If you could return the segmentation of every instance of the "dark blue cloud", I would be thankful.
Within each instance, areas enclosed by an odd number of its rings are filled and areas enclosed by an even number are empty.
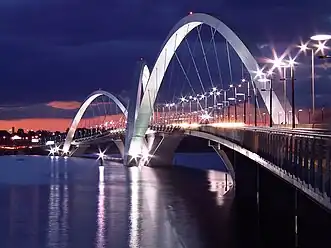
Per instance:
[[[313,32],[330,30],[331,0],[319,0],[317,5],[314,1],[290,1],[286,0],[272,1],[223,0],[219,1],[165,0],[148,0],[144,1],[134,0],[91,1],[83,0],[1,0],[0,5],[0,79],[1,93],[0,104],[15,103],[32,103],[56,100],[81,100],[93,90],[100,88],[117,93],[130,89],[137,61],[142,56],[152,65],[166,36],[173,25],[190,11],[208,13],[219,18],[231,27],[257,56],[266,55],[257,45],[273,43],[277,47],[279,43],[287,43],[298,42],[299,38],[307,39]]]

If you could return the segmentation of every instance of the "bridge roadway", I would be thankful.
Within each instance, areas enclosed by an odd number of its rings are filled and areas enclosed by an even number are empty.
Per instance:
[[[208,125],[191,125],[186,126],[180,125],[156,125],[150,126],[146,136],[148,140],[152,135],[154,146],[149,144],[150,150],[150,154],[163,159],[167,165],[171,161],[177,146],[183,138],[191,136],[209,140],[209,144],[222,158],[229,170],[234,178],[236,169],[233,161],[226,155],[224,147],[241,154],[265,168],[284,180],[293,185],[327,208],[331,210],[331,204],[330,200],[331,192],[331,135],[330,131],[321,129],[317,130],[300,128],[298,129],[260,127],[241,126],[235,127],[221,127],[216,124]],[[109,142],[110,137],[121,151],[121,147],[115,141],[123,142],[125,130],[122,129],[118,130],[113,130],[99,135],[73,141],[73,145],[81,145],[96,144],[102,142]],[[156,141],[154,136],[162,136],[162,140]],[[164,142],[169,138],[173,138],[170,143]],[[150,160],[151,164],[156,162]],[[173,144],[174,148],[170,148]]]
[[[331,133],[327,130],[317,130],[299,129],[295,130],[284,128],[250,127],[224,128],[211,125],[201,125],[194,127],[189,127],[184,129],[184,136],[193,136],[209,140],[209,144],[216,150],[223,150],[222,147],[226,147],[254,161],[296,187],[327,208],[331,210],[331,204],[330,200],[331,192],[331,149]],[[223,155],[224,162],[230,160]],[[235,166],[232,166],[232,170],[236,170]],[[151,129],[158,130],[157,126]],[[222,157],[222,152],[218,154]],[[231,174],[231,168],[228,168]]]
[[[269,128],[263,128],[245,127],[232,129],[228,128],[217,128],[209,126],[203,126],[186,131],[187,134],[207,139],[211,141],[231,149],[249,158],[296,187],[329,209],[331,209],[330,198],[331,189],[330,170],[330,157],[331,135],[326,131],[313,132],[315,130],[292,130],[280,128],[271,129]]]

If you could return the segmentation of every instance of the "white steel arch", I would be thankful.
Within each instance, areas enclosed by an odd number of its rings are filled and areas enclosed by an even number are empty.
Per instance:
[[[99,91],[95,91],[87,97],[87,98],[80,107],[73,120],[70,127],[63,146],[63,154],[67,154],[69,150],[74,137],[74,135],[80,121],[88,107],[95,99],[103,95],[108,97],[119,107],[121,111],[125,116],[127,119],[128,113],[126,108],[123,104],[119,99],[112,94],[106,91],[98,90]]]
[[[251,80],[253,81],[257,75],[259,67],[257,62],[244,44],[235,33],[222,22],[216,18],[206,14],[201,13],[197,13],[186,16],[178,22],[170,32],[163,46],[152,71],[149,79],[142,99],[141,104],[134,128],[132,140],[130,144],[129,155],[132,154],[143,153],[143,139],[148,128],[149,122],[153,112],[151,108],[154,104],[164,76],[168,66],[178,47],[184,39],[192,30],[200,25],[205,24],[213,28],[226,39],[236,52],[251,75]],[[279,112],[284,112],[283,108],[276,94],[273,91],[273,110],[272,119],[276,122]],[[254,84],[265,103],[269,100],[269,92],[262,91],[264,85],[260,82],[254,81]],[[269,114],[270,113],[269,104],[266,104]],[[283,123],[283,119],[279,121]]]
[[[136,121],[139,111],[141,104],[142,97],[144,94],[150,76],[150,72],[148,67],[146,63],[144,61],[140,64],[140,68],[138,85],[134,87],[131,98],[129,101],[128,112],[128,116],[126,128],[125,148],[124,155],[124,163],[126,164],[128,161],[128,157],[127,157],[131,142],[133,134],[135,127]],[[147,147],[144,139],[143,147]],[[138,154],[134,154],[135,157]]]

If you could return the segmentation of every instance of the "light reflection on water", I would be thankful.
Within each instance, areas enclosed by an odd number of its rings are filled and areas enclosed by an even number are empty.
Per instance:
[[[210,170],[209,172],[208,170],[208,179],[210,187],[209,188],[210,191],[216,193],[216,197],[218,205],[222,206],[224,203],[224,197],[229,191],[233,186],[233,181],[230,175],[225,173],[221,173],[217,171]]]
[[[105,193],[104,188],[105,190],[104,181],[104,167],[100,165],[99,170],[99,180],[98,207],[98,211],[97,215],[98,223],[96,238],[96,245],[98,248],[100,247],[104,247],[105,245]]]
[[[139,247],[139,217],[140,219],[139,212],[139,184],[140,168],[136,167],[132,167],[130,171],[130,180],[131,178],[130,187],[131,193],[130,198],[131,202],[130,203],[130,232],[129,237],[130,241],[129,244],[131,248],[134,248]]]
[[[106,164],[101,168],[94,160],[90,160],[70,158],[66,159],[57,157],[24,157],[24,162],[18,162],[15,157],[1,157],[0,178],[1,187],[0,196],[2,200],[0,210],[1,219],[0,224],[0,240],[4,241],[1,247],[68,247],[73,248],[98,247],[149,247],[154,248],[193,247],[205,247],[199,223],[201,217],[191,214],[195,206],[187,198],[196,190],[206,193],[200,197],[206,201],[214,201],[215,205],[223,206],[223,196],[231,187],[232,181],[225,182],[225,174],[213,171],[203,172],[195,172],[195,176],[190,179],[189,170],[185,172],[173,170],[157,170],[146,167],[140,168],[135,167],[126,168],[118,164]],[[180,191],[183,185],[190,186],[188,191]],[[214,199],[206,196],[208,191],[214,194]],[[204,192],[203,181],[208,187]],[[20,207],[16,207],[19,201]]]

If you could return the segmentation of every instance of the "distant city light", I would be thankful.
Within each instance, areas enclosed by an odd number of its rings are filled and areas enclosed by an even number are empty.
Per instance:
[[[17,135],[15,135],[10,139],[15,140],[21,140],[23,138]]]
[[[56,143],[53,141],[47,141],[46,144],[46,146],[54,145]]]

